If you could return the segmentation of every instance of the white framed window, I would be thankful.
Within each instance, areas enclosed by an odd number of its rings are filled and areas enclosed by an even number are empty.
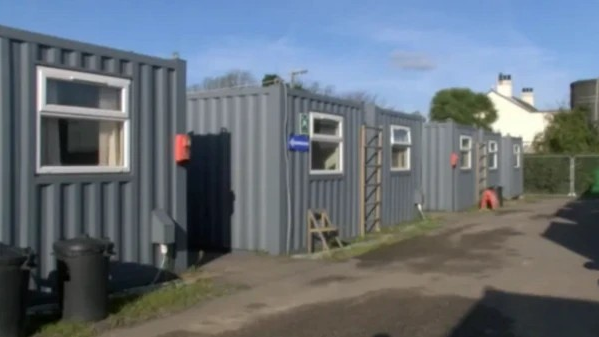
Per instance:
[[[37,71],[37,173],[94,173],[125,172],[129,171],[130,157],[130,106],[129,102],[130,80],[83,72],[38,66]]]
[[[310,123],[310,174],[338,174],[343,173],[343,116],[313,112],[311,112],[309,117]]]
[[[520,168],[521,164],[521,146],[518,144],[514,144],[513,147],[514,164],[514,168]]]
[[[491,170],[496,170],[498,167],[498,145],[497,141],[490,140],[492,141],[488,141],[487,149],[488,163],[488,168]]]
[[[466,170],[471,169],[472,165],[472,137],[468,136],[459,136],[460,162],[460,168]]]
[[[409,127],[396,125],[390,125],[390,144],[391,158],[390,163],[392,171],[406,171],[410,170],[411,166],[410,156],[411,152],[411,130]]]

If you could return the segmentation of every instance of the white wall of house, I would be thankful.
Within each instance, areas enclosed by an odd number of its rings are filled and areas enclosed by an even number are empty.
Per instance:
[[[498,114],[498,118],[492,126],[493,129],[503,134],[518,137],[522,137],[525,149],[531,144],[537,134],[543,132],[551,117],[551,113],[541,112],[530,112],[512,102],[491,90],[487,95],[493,103]]]

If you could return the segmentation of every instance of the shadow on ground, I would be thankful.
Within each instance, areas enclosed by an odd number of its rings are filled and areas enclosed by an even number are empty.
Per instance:
[[[534,336],[556,337],[565,336],[578,336],[582,337],[599,336],[599,323],[596,318],[599,313],[599,303],[569,299],[536,296],[506,292],[487,288],[484,295],[451,332],[448,337],[485,336],[503,336],[507,337]]]
[[[587,199],[583,199],[571,202],[557,211],[554,215],[561,219],[552,221],[542,236],[547,239],[566,248],[575,253],[584,256],[590,260],[583,266],[588,269],[599,270],[599,200]]]
[[[426,295],[417,290],[382,290],[354,298],[324,304],[305,306],[295,310],[253,322],[241,330],[217,335],[219,337],[237,337],[246,336],[269,337],[323,337],[336,336],[359,337],[492,337],[524,337],[528,336],[561,337],[567,336],[588,337],[599,335],[599,303],[559,298],[542,297],[512,293],[494,289],[486,289],[479,300],[453,295]],[[203,337],[208,336],[196,332],[177,331],[159,337]]]
[[[438,235],[417,237],[409,240],[399,242],[370,252],[358,257],[359,262],[358,267],[367,268],[385,267],[391,263],[404,263],[407,267],[416,272],[435,272],[448,274],[477,273],[500,266],[501,259],[513,252],[506,250],[503,244],[508,238],[522,233],[510,228],[500,228],[470,233],[464,232],[479,224],[470,224],[457,229],[450,230]]]

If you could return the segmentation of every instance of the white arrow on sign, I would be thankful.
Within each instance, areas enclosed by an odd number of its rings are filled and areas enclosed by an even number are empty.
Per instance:
[[[309,146],[309,142],[307,141],[297,140],[293,138],[289,141],[289,143],[290,145],[295,147],[296,146]]]

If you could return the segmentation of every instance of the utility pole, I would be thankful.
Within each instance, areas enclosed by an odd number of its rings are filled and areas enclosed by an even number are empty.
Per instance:
[[[290,74],[290,84],[292,88],[294,87],[295,79],[295,77],[298,75],[305,74],[309,71],[305,69],[300,70],[292,71]]]

